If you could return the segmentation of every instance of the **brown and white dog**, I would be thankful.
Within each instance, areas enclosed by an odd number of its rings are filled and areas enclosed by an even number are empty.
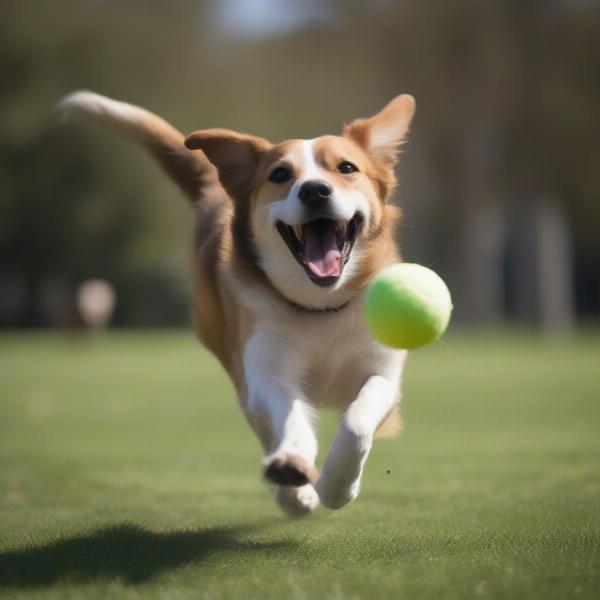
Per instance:
[[[396,97],[374,116],[347,124],[341,136],[327,135],[310,140],[292,139],[275,145],[262,138],[223,129],[204,129],[185,136],[159,117],[143,109],[89,92],[76,92],[62,101],[64,111],[85,114],[141,143],[192,200],[196,216],[193,271],[195,280],[193,308],[196,332],[202,343],[216,355],[235,385],[244,414],[262,444],[265,455],[262,463],[264,476],[277,485],[277,501],[291,515],[312,512],[320,502],[328,508],[339,509],[357,496],[364,465],[376,433],[394,430],[398,420],[399,387],[406,351],[389,349],[374,341],[362,319],[362,294],[370,278],[385,265],[399,260],[393,234],[399,211],[389,202],[395,186],[394,165],[414,112],[414,99],[407,94]],[[320,473],[316,467],[315,408],[332,407],[343,413],[337,434]]]

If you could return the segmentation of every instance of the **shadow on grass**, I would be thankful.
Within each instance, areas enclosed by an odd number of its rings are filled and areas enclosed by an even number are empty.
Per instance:
[[[0,588],[46,586],[60,582],[84,583],[102,579],[117,580],[130,584],[139,584],[165,571],[189,564],[198,564],[212,557],[222,556],[230,559],[242,555],[291,550],[296,546],[291,542],[282,542],[261,543],[238,540],[239,535],[247,532],[250,528],[211,528],[195,531],[180,531],[157,533],[134,524],[123,524],[92,531],[88,533],[49,542],[45,544],[0,553]]]

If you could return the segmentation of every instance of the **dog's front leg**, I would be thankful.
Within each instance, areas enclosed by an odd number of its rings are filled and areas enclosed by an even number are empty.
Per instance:
[[[314,464],[317,452],[317,442],[312,423],[313,409],[304,398],[299,384],[304,368],[302,356],[299,350],[285,337],[267,329],[258,328],[249,340],[244,353],[244,367],[247,391],[246,408],[248,418],[259,435],[267,454],[263,462],[263,471],[266,478],[280,485],[299,487],[315,481],[318,477],[318,472]]]
[[[332,509],[340,508],[358,496],[363,468],[372,445],[374,435],[378,427],[388,414],[398,400],[398,377],[387,377],[380,375],[373,375],[366,381],[355,400],[350,404],[343,418],[332,446],[327,456],[320,478],[315,486],[321,502],[325,506]]]

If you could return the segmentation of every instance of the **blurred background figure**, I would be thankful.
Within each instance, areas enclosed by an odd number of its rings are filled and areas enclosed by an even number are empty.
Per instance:
[[[3,81],[0,106],[0,327],[44,327],[58,324],[49,305],[75,305],[80,283],[94,276],[113,282],[119,300],[112,323],[117,326],[175,326],[189,323],[187,253],[192,213],[184,200],[141,151],[89,124],[60,126],[53,107],[66,92],[85,88],[150,108],[185,132],[204,127],[224,126],[277,140],[339,132],[344,122],[374,112],[399,92],[410,92],[417,98],[417,115],[400,165],[397,201],[404,213],[399,239],[405,259],[430,266],[446,279],[455,299],[457,325],[523,324],[551,333],[566,333],[580,322],[598,318],[600,309],[600,2],[593,0],[319,0],[181,0],[177,3],[104,0],[40,0],[0,4],[0,75]]]
[[[89,327],[94,328],[102,328],[108,325],[114,312],[116,300],[114,289],[109,283],[103,280],[94,279],[84,282],[79,288],[77,292],[77,306],[83,322]]]

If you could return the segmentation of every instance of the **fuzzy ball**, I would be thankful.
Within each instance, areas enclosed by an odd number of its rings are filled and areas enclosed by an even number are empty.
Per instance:
[[[449,291],[445,283],[435,272],[418,264],[398,263],[385,268],[375,276],[368,287],[365,299],[365,320],[374,337],[383,344],[396,348],[411,349],[426,345],[441,336],[447,328],[453,306]]]

